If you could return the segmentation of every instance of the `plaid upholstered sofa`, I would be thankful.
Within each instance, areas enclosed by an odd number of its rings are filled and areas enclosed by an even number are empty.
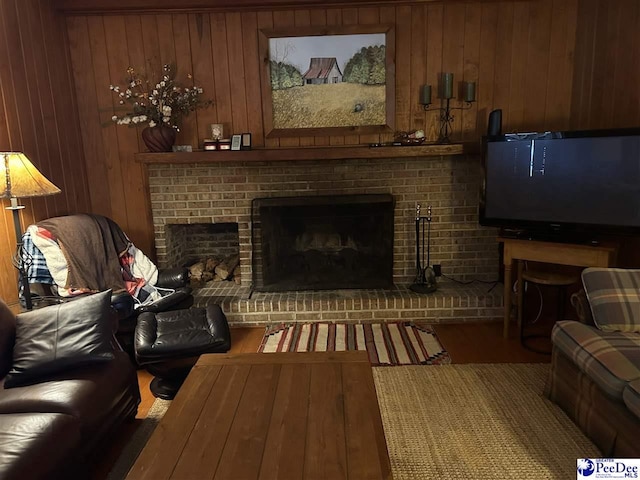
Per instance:
[[[572,299],[582,321],[560,321],[555,324],[552,333],[552,352],[551,369],[545,392],[548,398],[560,406],[601,450],[605,457],[640,457],[640,270],[633,270],[609,268],[588,268],[582,272],[583,291]]]

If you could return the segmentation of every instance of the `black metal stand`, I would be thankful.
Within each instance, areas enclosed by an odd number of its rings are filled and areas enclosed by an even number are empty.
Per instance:
[[[431,293],[437,290],[437,285],[435,273],[430,266],[430,242],[431,206],[428,207],[427,217],[421,217],[421,207],[419,203],[416,206],[416,217],[415,221],[416,235],[416,277],[409,289],[417,293]],[[426,263],[424,257],[425,253],[425,221],[427,225]],[[421,250],[421,243],[422,245],[422,253]],[[425,267],[422,266],[424,262]]]
[[[16,237],[16,253],[13,260],[13,264],[19,273],[19,284],[22,288],[22,295],[24,299],[24,305],[27,310],[33,310],[33,304],[31,296],[30,288],[24,261],[23,254],[22,229],[20,219],[19,210],[23,209],[26,207],[17,204],[17,198],[11,196],[11,205],[5,209],[11,210],[13,214],[14,226]]]
[[[458,107],[450,107],[451,98],[445,98],[445,106],[437,109],[433,109],[432,111],[440,111],[440,133],[437,142],[439,144],[447,144],[451,143],[450,136],[452,129],[452,122],[454,121],[454,117],[452,113],[453,110],[466,110],[471,108],[473,102],[466,102],[466,106]],[[425,111],[429,110],[429,104],[424,104],[423,107]]]

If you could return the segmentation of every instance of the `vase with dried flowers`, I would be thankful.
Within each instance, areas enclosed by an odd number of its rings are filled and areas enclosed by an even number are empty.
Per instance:
[[[129,105],[132,111],[119,115],[115,115],[111,118],[117,125],[138,126],[146,125],[142,132],[142,138],[149,151],[154,152],[171,151],[182,117],[197,109],[207,107],[212,104],[211,100],[202,100],[203,88],[196,86],[182,87],[175,84],[175,68],[170,65],[164,65],[162,75],[159,81],[153,82],[141,76],[131,66],[127,70],[127,87],[121,87],[117,85],[110,85],[111,91],[118,96],[120,106]],[[192,79],[192,75],[188,75],[188,79]]]

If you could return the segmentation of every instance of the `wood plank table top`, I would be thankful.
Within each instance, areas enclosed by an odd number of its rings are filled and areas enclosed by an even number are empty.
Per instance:
[[[126,479],[198,479],[226,480],[231,479],[391,479],[391,470],[371,367],[366,352],[351,351],[345,352],[218,354],[201,356],[129,473]]]

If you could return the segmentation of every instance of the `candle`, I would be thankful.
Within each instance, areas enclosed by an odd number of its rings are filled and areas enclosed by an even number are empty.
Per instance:
[[[453,97],[453,73],[442,73],[442,98],[449,99]]]
[[[423,105],[427,105],[431,104],[431,85],[423,85],[421,90],[420,103]]]
[[[476,99],[476,93],[475,91],[476,87],[476,83],[474,82],[464,82],[464,101],[470,103],[475,101]]]

